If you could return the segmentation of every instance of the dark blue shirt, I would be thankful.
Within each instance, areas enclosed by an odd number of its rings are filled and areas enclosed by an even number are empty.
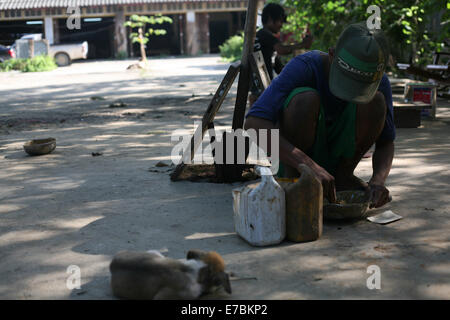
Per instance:
[[[291,91],[298,87],[310,87],[315,89],[319,92],[324,109],[324,113],[326,121],[332,121],[339,116],[348,103],[334,96],[330,91],[328,83],[328,78],[324,75],[322,59],[320,51],[315,50],[295,57],[286,65],[279,76],[275,78],[269,86],[254,104],[245,117],[253,116],[270,120],[274,123],[277,122],[285,100]],[[395,138],[395,128],[393,116],[393,107],[391,87],[388,77],[384,74],[378,89],[384,95],[387,106],[387,113],[384,127],[378,140],[384,140],[393,141]]]

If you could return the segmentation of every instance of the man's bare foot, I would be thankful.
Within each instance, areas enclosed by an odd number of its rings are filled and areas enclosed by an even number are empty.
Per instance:
[[[336,191],[353,190],[361,190],[366,191],[370,190],[368,184],[361,179],[355,176],[356,175],[351,175],[350,177],[346,178],[340,178],[339,180],[337,176],[336,179]]]

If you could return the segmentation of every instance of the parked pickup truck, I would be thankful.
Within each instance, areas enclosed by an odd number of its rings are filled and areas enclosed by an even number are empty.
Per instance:
[[[67,66],[71,64],[73,60],[83,59],[87,59],[88,51],[88,43],[89,42],[85,41],[81,43],[59,44],[53,44],[49,46],[49,55],[54,57],[55,61],[58,66]],[[20,40],[32,39],[35,40],[42,40],[42,34],[28,34],[21,37]],[[15,44],[12,47],[14,50]]]
[[[58,66],[65,66],[70,65],[73,60],[83,59],[87,59],[88,51],[88,42],[84,41],[83,43],[67,44],[63,44],[51,45],[49,51],[49,55],[54,57],[55,61]]]

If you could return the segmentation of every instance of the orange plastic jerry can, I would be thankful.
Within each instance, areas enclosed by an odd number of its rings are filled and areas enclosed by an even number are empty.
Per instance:
[[[299,167],[300,175],[299,179],[281,178],[278,179],[285,192],[286,210],[286,236],[290,241],[299,242],[313,241],[318,239],[322,235],[323,213],[323,195],[322,184],[315,176],[312,171],[308,166],[301,164]]]

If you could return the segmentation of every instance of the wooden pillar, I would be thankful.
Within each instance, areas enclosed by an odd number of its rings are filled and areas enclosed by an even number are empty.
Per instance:
[[[45,40],[46,38],[51,46],[54,42],[54,29],[53,18],[50,16],[46,16],[44,19],[44,24],[45,36]]]
[[[53,37],[54,43],[57,44],[60,42],[60,32],[59,28],[58,19],[53,19],[53,33],[54,31]]]
[[[116,56],[121,52],[126,52],[128,56],[128,42],[126,28],[124,25],[125,21],[126,21],[124,13],[123,7],[120,7],[119,11],[116,14],[114,20],[115,25],[114,32],[114,56]]]
[[[187,54],[190,55],[197,55],[200,51],[199,42],[198,38],[199,38],[197,25],[196,20],[196,15],[194,11],[188,11],[186,15],[186,30],[185,34],[186,36],[186,40]]]
[[[185,38],[184,34],[185,26],[185,22],[184,15],[182,14],[180,14],[178,18],[179,24],[179,31],[180,39],[179,37],[180,45],[180,54],[183,55],[185,54]]]
[[[197,29],[199,34],[198,38],[199,44],[200,49],[202,53],[210,53],[209,38],[209,14],[207,13],[197,13],[196,15]]]
[[[33,39],[29,39],[28,42],[29,47],[27,48],[29,49],[28,52],[28,56],[29,58],[33,58],[34,56],[34,41]]]

